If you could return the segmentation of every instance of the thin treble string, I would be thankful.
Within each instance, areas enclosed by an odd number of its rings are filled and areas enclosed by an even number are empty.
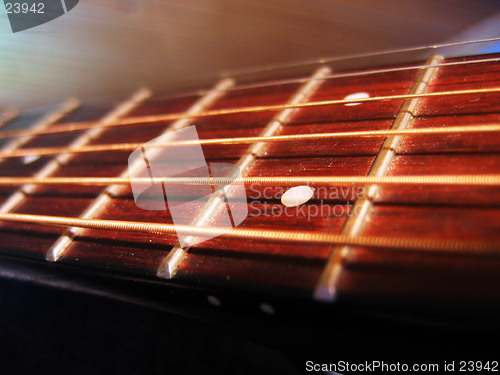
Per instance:
[[[122,143],[91,145],[78,147],[50,147],[28,148],[5,151],[0,150],[0,158],[10,158],[36,155],[40,156],[55,155],[67,153],[89,153],[111,151],[132,151],[142,146],[153,147],[177,147],[197,145],[227,145],[250,144],[259,142],[272,143],[298,141],[325,140],[331,140],[343,138],[370,138],[394,136],[415,135],[419,136],[426,135],[444,135],[474,133],[481,133],[500,132],[500,124],[487,124],[483,125],[476,125],[454,126],[435,128],[402,129],[398,130],[377,130],[325,133],[301,134],[289,135],[224,138],[205,139],[188,141],[154,142],[146,144],[142,143]]]
[[[486,43],[490,42],[499,41],[500,37],[499,37],[469,41],[454,42],[425,46],[421,46],[378,52],[373,52],[341,56],[330,58],[323,58],[307,60],[295,63],[276,64],[232,71],[226,71],[222,76],[231,76],[235,77],[243,75],[252,74],[269,71],[286,69],[289,68],[294,68],[311,65],[324,64],[335,62],[350,60],[397,54],[402,53],[415,52],[443,48],[461,46],[472,44]]]
[[[320,80],[324,81],[333,79],[366,76],[371,75],[404,71],[417,70],[421,70],[429,68],[437,68],[451,66],[475,64],[489,62],[496,62],[500,61],[500,58],[488,58],[484,59],[480,59],[467,61],[449,62],[402,67],[392,68],[385,68],[355,72],[335,73],[319,78],[313,78],[313,79],[305,77],[290,79],[275,80],[258,83],[243,84],[231,87],[228,91],[232,91],[259,88],[272,87],[282,85],[298,83],[304,83],[309,81]]]
[[[140,116],[123,118],[106,124],[106,128],[122,126],[159,123],[176,120],[184,118],[199,118],[248,113],[252,113],[314,107],[354,103],[377,102],[395,100],[400,100],[418,98],[431,98],[449,96],[500,92],[500,87],[489,88],[435,92],[430,93],[408,94],[370,97],[366,98],[330,100],[318,101],[293,104],[285,104],[230,108],[211,110],[204,111],[196,114],[176,113],[161,115]],[[94,122],[76,122],[57,125],[38,131],[16,131],[0,132],[0,139],[22,136],[41,134],[49,134],[89,129],[97,127],[102,127]]]
[[[317,80],[327,81],[328,80],[342,78],[359,77],[377,74],[415,70],[421,70],[429,68],[436,68],[461,65],[470,65],[489,62],[496,62],[500,61],[500,58],[485,58],[467,61],[442,62],[444,63],[416,65],[401,67],[364,70],[352,72],[333,73],[320,78],[314,78],[306,77],[294,78],[275,80],[271,80],[263,82],[236,85],[223,91],[225,92],[238,91],[250,89],[272,87],[291,84],[302,83]],[[208,93],[210,90],[198,90],[194,91],[186,92],[182,93],[164,96],[158,98],[163,100],[185,98],[193,96],[202,96]]]
[[[500,174],[486,174],[482,175],[432,175],[408,176],[286,176],[236,177],[238,178],[222,177],[139,177],[134,178],[106,177],[48,177],[44,178],[26,177],[0,177],[0,186],[13,186],[29,184],[48,185],[75,185],[98,186],[139,184],[162,184],[175,185],[179,184],[188,185],[256,185],[278,187],[302,185],[321,186],[362,186],[374,184],[379,185],[442,185],[465,186],[488,186],[495,187],[500,186]]]
[[[187,236],[212,238],[219,236],[226,239],[247,240],[260,240],[264,241],[338,245],[361,246],[398,250],[402,249],[412,251],[455,253],[461,252],[472,255],[500,256],[500,241],[472,240],[446,240],[396,237],[362,236],[352,236],[313,232],[273,230],[245,228],[232,228],[200,227],[184,225],[113,220],[83,219],[67,217],[21,214],[0,214],[0,221],[29,223],[41,225],[47,225],[69,227],[76,227],[92,229],[168,235],[182,234]]]
[[[449,62],[440,63],[432,65],[428,64],[404,67],[392,68],[374,69],[366,71],[339,73],[334,73],[321,78],[321,80],[326,80],[339,78],[351,77],[410,70],[423,69],[434,67],[442,67],[458,65],[465,65],[488,62],[495,62],[500,60],[500,58],[489,58],[485,59],[478,59],[469,61]],[[256,88],[269,87],[297,83],[302,83],[313,80],[315,78],[303,77],[302,78],[290,79],[274,80],[261,83],[255,83],[238,85],[225,90],[226,92]],[[372,56],[423,49],[427,49],[451,46],[456,46],[466,44],[487,42],[500,40],[500,38],[493,38],[489,39],[455,43],[400,50],[363,55],[358,55],[358,57],[367,56]],[[160,99],[173,99],[184,98],[192,96],[202,96],[207,94],[209,90],[197,90],[178,94],[168,95]],[[25,135],[12,133],[12,135],[4,134],[0,133],[0,139]],[[323,64],[337,59],[321,59],[316,61]],[[338,58],[341,60],[344,59],[355,58],[352,56]],[[34,133],[37,134],[44,134],[42,133]]]

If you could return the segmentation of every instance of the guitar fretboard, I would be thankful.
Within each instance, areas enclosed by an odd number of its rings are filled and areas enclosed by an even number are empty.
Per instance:
[[[147,142],[163,134],[195,125],[200,140],[258,137],[271,137],[269,141],[241,142],[201,145],[207,163],[228,163],[240,167],[241,177],[344,177],[441,176],[444,182],[448,176],[500,175],[500,133],[496,129],[434,134],[429,129],[463,126],[498,125],[500,106],[500,66],[496,55],[445,60],[435,55],[425,62],[385,67],[377,70],[334,73],[326,66],[311,71],[309,76],[277,81],[262,81],[240,84],[236,78],[225,79],[200,94],[174,97],[151,96],[147,90],[140,90],[127,99],[85,106],[72,99],[44,113],[16,118],[11,110],[0,119],[4,153],[34,148],[70,147],[65,152],[45,155],[27,155],[0,159],[0,177],[33,177],[38,179],[56,177],[129,177],[129,149],[71,153],[72,148]],[[500,244],[500,197],[498,184],[442,183],[414,183],[378,184],[314,184],[314,197],[299,207],[284,207],[280,196],[291,187],[268,183],[245,185],[248,216],[237,228],[256,231],[251,239],[220,236],[183,249],[174,235],[51,226],[45,224],[0,222],[1,254],[87,268],[210,289],[256,292],[264,296],[284,294],[329,301],[342,298],[426,302],[464,298],[476,301],[495,300],[499,292],[487,286],[498,281],[499,252],[445,251],[448,243],[464,241]],[[137,207],[130,185],[110,183],[108,187],[74,184],[0,186],[0,212],[78,218],[173,224],[170,210],[145,210]],[[427,249],[405,246],[384,246],[384,242],[365,246],[287,240],[269,241],[258,235],[259,230],[379,238],[424,240],[438,245]],[[312,140],[271,141],[274,136],[381,131],[419,130],[423,133],[320,138]],[[200,208],[196,225],[207,226],[228,207],[222,196],[215,196]],[[73,130],[61,128],[72,123],[94,125]],[[180,189],[178,200],[186,204],[189,195]],[[221,303],[216,295],[211,295],[210,303]],[[14,135],[22,127],[28,132]]]

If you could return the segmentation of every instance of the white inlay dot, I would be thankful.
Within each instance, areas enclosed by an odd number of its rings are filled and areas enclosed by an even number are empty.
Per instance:
[[[369,98],[371,96],[366,92],[357,92],[347,95],[348,96],[344,97],[344,100],[348,100],[361,99]],[[346,103],[345,106],[353,106],[363,104],[359,102],[354,102],[352,103]]]
[[[22,158],[24,164],[30,164],[39,159],[41,157],[38,155],[27,155],[23,156],[23,160]]]
[[[208,302],[213,305],[218,307],[219,306],[221,305],[221,301],[216,297],[212,295],[209,295],[207,298]]]
[[[274,307],[269,304],[265,303],[261,303],[260,306],[261,311],[266,314],[271,315],[272,315],[276,312],[275,311]]]
[[[303,186],[294,187],[288,190],[282,195],[281,200],[282,204],[288,207],[298,206],[305,203],[311,199],[314,193],[314,189],[308,186],[303,185]]]

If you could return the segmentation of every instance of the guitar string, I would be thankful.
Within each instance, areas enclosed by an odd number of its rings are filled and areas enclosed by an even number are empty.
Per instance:
[[[245,107],[229,108],[210,110],[204,111],[194,115],[189,115],[185,113],[175,113],[160,115],[154,115],[130,117],[116,120],[105,125],[106,128],[131,125],[153,124],[185,118],[198,118],[237,114],[262,112],[269,111],[278,111],[286,109],[293,109],[345,104],[356,103],[365,103],[418,98],[431,98],[472,94],[484,94],[500,92],[500,87],[489,88],[462,90],[414,94],[404,94],[352,99],[340,99],[309,102],[294,104],[283,104]],[[73,123],[66,123],[37,131],[23,130],[17,131],[8,131],[0,132],[0,139],[22,136],[59,133],[64,132],[70,132],[98,127],[95,122],[77,122]]]
[[[243,69],[231,71],[227,71],[222,75],[226,77],[231,75],[234,77],[241,75],[253,74],[266,71],[279,70],[290,68],[295,68],[303,66],[319,64],[324,64],[341,61],[390,55],[393,54],[413,52],[423,51],[431,49],[436,49],[484,43],[499,41],[500,37],[493,37],[495,38],[490,38],[467,41],[454,42],[432,45],[414,47],[378,52],[373,52],[348,55],[330,58],[323,58],[307,60],[295,63],[275,64],[268,66],[263,66],[246,69]]]
[[[431,68],[436,68],[463,65],[471,65],[475,64],[500,61],[500,58],[484,58],[474,60],[437,63],[432,65],[427,64],[421,65],[416,65],[400,67],[364,70],[353,72],[345,72],[333,73],[322,78],[324,81],[333,79],[355,77],[403,71],[416,70],[421,70]],[[224,91],[225,92],[238,91],[250,89],[270,87],[298,83],[304,83],[309,81],[320,80],[315,78],[305,77],[299,77],[301,78],[296,78],[273,80],[263,82],[243,84],[236,85]],[[182,93],[163,96],[158,99],[164,100],[185,98],[193,96],[202,96],[209,92],[209,90],[197,90]]]
[[[263,136],[247,137],[221,138],[216,138],[187,141],[157,142],[147,144],[147,147],[176,147],[198,145],[227,145],[250,144],[258,142],[274,143],[277,142],[304,141],[328,139],[349,138],[361,138],[382,137],[404,135],[443,135],[473,133],[500,132],[500,124],[486,124],[484,125],[475,125],[453,126],[438,128],[427,128],[392,130],[377,130],[325,133],[300,134],[262,137]],[[131,151],[136,149],[145,145],[144,143],[116,143],[112,144],[91,145],[77,148],[67,147],[45,147],[20,149],[9,151],[0,151],[0,158],[7,158],[37,155],[51,155],[63,153],[81,153],[111,151]]]
[[[401,249],[428,252],[442,252],[455,254],[461,252],[472,255],[500,256],[500,242],[496,241],[476,240],[457,240],[367,236],[351,236],[336,234],[296,231],[242,228],[202,227],[144,222],[92,219],[82,219],[71,217],[50,216],[46,215],[14,214],[0,214],[0,221],[11,222],[19,222],[43,225],[86,228],[91,229],[170,235],[181,234],[198,238],[202,237],[213,238],[219,236],[226,239],[245,240],[254,240],[302,243],[309,244],[326,244],[375,247],[400,251]]]
[[[258,185],[276,187],[301,185],[322,186],[361,186],[374,184],[379,185],[446,185],[469,186],[500,186],[500,174],[483,174],[481,175],[429,175],[405,176],[283,176],[239,177],[235,178],[225,177],[146,177],[128,178],[106,177],[48,177],[44,178],[24,177],[0,177],[0,186],[12,186],[28,184],[51,185],[66,185],[70,184],[97,186],[139,184],[163,184],[174,185],[178,184],[189,185],[226,185],[233,184]]]
[[[327,140],[331,140],[343,138],[368,138],[404,135],[445,135],[475,133],[489,133],[500,132],[500,124],[485,124],[483,125],[475,125],[453,126],[434,128],[400,129],[402,130],[374,130],[328,133],[296,134],[291,135],[243,137],[225,138],[216,138],[187,141],[157,142],[149,143],[122,143],[91,145],[79,147],[51,147],[23,148],[7,151],[0,150],[0,158],[9,158],[38,155],[39,156],[56,155],[64,153],[88,153],[110,151],[132,151],[142,146],[153,147],[177,147],[197,145],[229,145],[250,144],[260,142],[272,143],[296,141]]]

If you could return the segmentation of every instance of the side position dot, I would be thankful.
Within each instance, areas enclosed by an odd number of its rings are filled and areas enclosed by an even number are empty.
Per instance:
[[[218,307],[221,306],[221,301],[216,297],[212,295],[209,295],[207,298],[208,302],[214,306]]]
[[[267,303],[261,303],[260,306],[260,310],[264,313],[268,315],[274,315],[275,311],[274,307]]]

